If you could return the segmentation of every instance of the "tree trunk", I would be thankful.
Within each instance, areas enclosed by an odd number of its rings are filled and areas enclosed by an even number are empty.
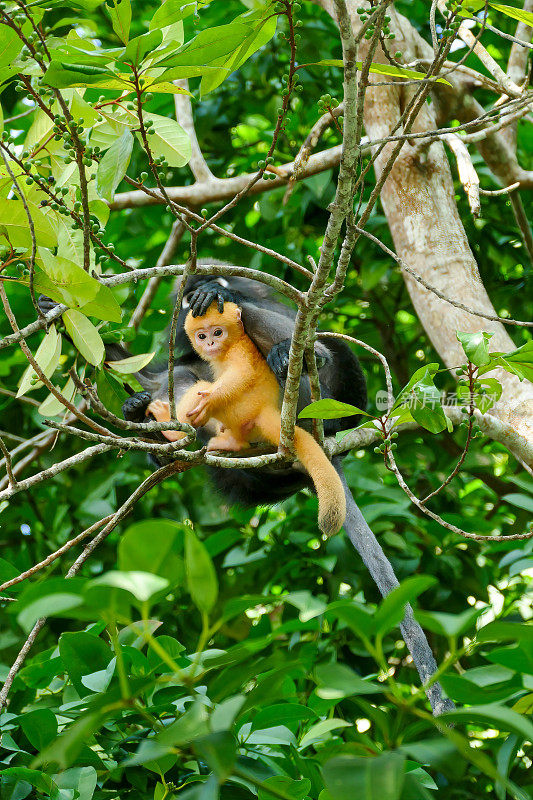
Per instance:
[[[417,139],[412,145],[405,143],[382,189],[381,199],[398,255],[429,284],[451,299],[462,303],[474,310],[490,314],[496,313],[485,289],[458,213],[450,168],[442,142],[435,142],[425,149],[416,145]],[[473,332],[483,330],[492,332],[491,351],[510,351],[516,347],[501,323],[490,321],[461,310],[440,299],[404,272],[406,284],[418,317],[444,363],[451,369],[465,362],[465,357],[455,331]],[[370,86],[366,92],[364,118],[366,132],[371,140],[384,138],[390,135],[414,90],[412,86]],[[502,397],[491,413],[508,423],[529,442],[533,442],[533,385],[499,369],[494,374],[503,385]],[[394,48],[403,52],[405,62],[419,58],[419,37],[406,18],[391,10],[391,28],[396,36]],[[437,129],[433,102],[424,104],[414,124],[413,133]],[[393,145],[387,144],[377,160],[375,168],[379,178]],[[349,2],[348,7],[354,30],[359,28],[360,22],[356,12],[359,3]],[[333,4],[328,0],[321,0],[320,5],[335,19]],[[360,58],[364,60],[367,44],[364,39],[360,47]],[[383,80],[383,76],[370,75],[371,84]],[[374,61],[386,61],[378,49]]]

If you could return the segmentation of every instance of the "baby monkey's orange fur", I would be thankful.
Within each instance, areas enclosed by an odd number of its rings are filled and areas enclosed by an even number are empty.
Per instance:
[[[214,374],[215,382],[199,381],[182,396],[176,406],[176,419],[200,427],[211,421],[219,423],[217,434],[208,442],[208,450],[237,451],[248,447],[250,442],[262,439],[278,447],[280,436],[280,389],[277,381],[262,355],[244,331],[240,310],[234,303],[225,303],[221,314],[214,303],[204,316],[195,318],[189,312],[185,324],[185,330],[195,351],[210,364]],[[294,440],[296,454],[312,478],[319,501],[319,528],[330,536],[340,530],[346,515],[345,495],[339,476],[314,438],[303,429],[296,426]],[[147,409],[158,421],[170,420],[169,402],[153,401]],[[164,435],[171,441],[179,440],[184,434],[177,431],[165,431]]]

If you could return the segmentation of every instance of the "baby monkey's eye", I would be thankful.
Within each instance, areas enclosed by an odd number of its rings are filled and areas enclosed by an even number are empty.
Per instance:
[[[215,330],[214,333],[215,336],[221,336],[223,332],[222,329],[219,328]]]
[[[204,333],[199,333],[198,335],[198,339],[203,340],[207,337],[206,336]]]

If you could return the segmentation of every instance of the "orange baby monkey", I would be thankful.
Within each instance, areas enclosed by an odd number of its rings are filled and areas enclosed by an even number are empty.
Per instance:
[[[182,396],[176,406],[176,418],[201,428],[210,421],[218,423],[218,431],[209,441],[207,450],[236,451],[249,447],[251,441],[264,440],[278,447],[280,438],[280,386],[262,355],[245,332],[241,319],[241,309],[233,303],[226,302],[221,314],[214,303],[204,316],[194,318],[190,312],[185,320],[185,330],[195,351],[211,365],[215,382],[199,381]],[[340,530],[346,515],[345,495],[339,476],[321,448],[312,436],[300,427],[295,427],[294,446],[297,456],[308,472],[314,484],[319,504],[318,525],[325,534],[332,535]],[[146,410],[158,421],[170,421],[169,405],[168,401],[154,400]],[[185,435],[178,431],[163,431],[169,441],[179,440]]]

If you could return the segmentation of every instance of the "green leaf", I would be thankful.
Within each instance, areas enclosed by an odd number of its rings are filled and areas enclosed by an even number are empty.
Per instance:
[[[75,761],[85,746],[104,723],[105,717],[100,712],[85,714],[68,728],[53,742],[38,754],[31,766],[38,766],[45,763],[48,769],[52,764],[57,764],[60,770],[68,768]]]
[[[122,311],[111,289],[103,284],[99,284],[99,287],[94,299],[84,303],[82,307],[85,314],[102,320],[114,322],[121,322],[122,318]]]
[[[333,603],[328,606],[327,616],[337,618],[347,625],[356,635],[364,639],[369,639],[374,632],[374,620],[373,616],[365,606],[360,605],[354,601],[341,600]]]
[[[105,354],[104,344],[98,331],[85,315],[76,310],[69,310],[64,313],[63,318],[66,329],[72,339],[75,347],[86,360],[92,365],[97,366],[103,361]]]
[[[454,614],[443,612],[429,612],[417,610],[415,613],[415,618],[424,629],[447,637],[457,637],[465,633],[472,628],[476,620],[484,610],[480,609],[472,609],[470,608],[459,614]]]
[[[111,375],[103,369],[97,371],[96,379],[98,395],[101,401],[108,410],[120,417],[122,414],[122,405],[129,396],[120,383]]]
[[[479,630],[476,635],[476,641],[483,642],[506,640],[513,640],[533,643],[533,624],[524,624],[508,622],[495,621],[490,623]]]
[[[85,88],[91,86],[108,89],[123,90],[129,87],[133,90],[134,86],[128,76],[119,76],[104,67],[81,64],[70,64],[52,60],[42,80],[47,85],[58,89],[72,87]]]
[[[96,188],[99,196],[108,201],[111,202],[118,186],[125,176],[130,160],[132,151],[134,138],[130,130],[126,128],[123,133],[111,146],[103,156],[98,166],[96,176]]]
[[[275,34],[277,22],[277,16],[273,14],[270,18],[262,19],[233,53],[229,58],[223,59],[218,72],[210,72],[203,76],[200,85],[200,93],[202,97],[220,85],[225,79],[230,74],[236,70],[254,53],[270,41]],[[240,18],[245,19],[246,15]]]
[[[97,671],[106,669],[113,657],[113,653],[103,640],[93,634],[81,631],[83,632],[64,632],[59,638],[59,652],[64,667],[78,694],[83,697],[88,694],[88,690],[82,682],[82,678]]]
[[[107,365],[114,370],[122,374],[131,374],[139,371],[145,367],[152,360],[155,355],[155,350],[154,352],[135,355],[118,361],[106,361]]]
[[[488,5],[495,10],[504,14],[529,26],[533,27],[533,13],[524,9],[498,3],[489,2]]]
[[[519,677],[509,673],[514,679],[502,681],[497,684],[485,684],[479,685],[469,678],[469,672],[462,675],[449,674],[442,676],[441,683],[448,697],[457,702],[470,704],[483,703],[498,703],[514,696],[524,688]]]
[[[297,780],[281,775],[276,775],[266,779],[258,790],[258,800],[278,800],[281,792],[284,797],[293,800],[303,800],[307,797],[311,787],[311,782],[308,778],[304,778]],[[269,791],[271,787],[276,793]]]
[[[336,718],[329,718],[313,725],[304,735],[301,740],[299,746],[301,750],[311,745],[323,741],[329,737],[328,735],[331,731],[341,729],[347,727],[352,727],[352,723],[342,719]]]
[[[58,728],[56,716],[49,708],[40,708],[25,714],[21,716],[20,721],[21,727],[33,747],[38,751],[42,750],[46,746],[56,737]]]
[[[484,390],[484,394],[475,394],[475,403],[478,409],[483,413],[485,413],[490,410],[500,398],[502,394],[503,388],[501,384],[497,379],[491,378],[483,378],[476,381],[476,389],[479,385],[480,389]]]
[[[28,784],[33,787],[39,792],[54,798],[58,796],[58,788],[48,775],[40,771],[21,766],[16,767],[9,767],[1,770],[2,787],[5,791],[6,800],[11,800],[11,798],[18,798],[21,796],[17,792],[21,785]]]
[[[82,599],[80,595],[75,592],[75,587],[73,586],[70,592],[71,585],[69,580],[69,585],[64,587],[64,592],[52,591],[50,586],[41,589],[41,595],[24,607],[17,616],[17,620],[21,627],[27,632],[29,632],[37,620],[43,617],[52,616],[70,616],[64,612],[69,612],[82,605]]]
[[[318,684],[317,695],[324,699],[334,699],[339,700],[354,695],[381,693],[383,689],[380,685],[363,679],[351,669],[345,665],[337,663],[330,663],[328,664],[322,664],[317,667],[315,673],[315,678]]]
[[[188,588],[194,603],[201,612],[209,613],[215,605],[218,594],[218,583],[216,573],[212,562],[203,543],[197,537],[192,528],[187,528],[185,539],[186,571]]]
[[[531,715],[533,715],[533,692],[520,698],[513,706],[513,710],[517,713]]]
[[[32,238],[28,223],[28,218],[22,203],[19,199],[11,199],[7,200],[1,199],[0,204],[0,225],[4,228],[10,242],[14,248],[29,249],[32,245]],[[56,233],[50,221],[40,209],[32,202],[26,201],[33,222],[37,244],[43,247],[53,248],[58,243]]]
[[[202,31],[184,45],[176,52],[156,62],[158,67],[202,67],[231,54],[243,43],[254,29],[249,25],[245,24],[241,21],[219,26],[212,27]]]
[[[376,757],[368,757],[364,758],[347,755],[338,756],[327,761],[323,767],[324,782],[332,798],[357,798],[357,800],[400,800],[405,777],[404,772],[405,757],[400,752],[385,752]]]
[[[113,29],[117,36],[124,44],[128,44],[130,27],[132,18],[132,12],[130,0],[107,0],[106,7],[110,15]]]
[[[327,606],[324,601],[316,597],[307,590],[298,591],[292,592],[284,596],[284,601],[296,607],[299,611],[299,617],[300,621],[305,622],[323,614],[326,610]]]
[[[157,157],[164,156],[171,167],[181,167],[189,162],[191,155],[191,145],[190,140],[187,134],[183,129],[175,120],[155,114],[145,114],[145,119],[153,121],[153,125],[154,135],[149,136],[149,144],[153,154]]]
[[[0,69],[10,64],[18,55],[22,48],[23,44],[16,31],[4,23],[0,27]]]
[[[236,749],[237,746],[234,735],[228,731],[218,731],[195,741],[193,747],[198,756],[206,763],[216,776],[219,782],[222,783],[231,775],[237,754]]]
[[[48,251],[43,249],[39,252],[43,260],[43,266],[44,272],[37,270],[35,274],[35,288],[56,302],[67,305],[71,308],[83,309],[85,314],[109,321],[120,322],[122,318],[122,312],[110,288],[102,284],[74,262],[68,259],[53,255]]]
[[[198,701],[190,705],[185,713],[174,722],[167,726],[155,737],[157,742],[162,745],[175,747],[184,744],[188,745],[193,741],[209,733],[207,720],[208,718],[206,707],[202,702]]]
[[[316,713],[311,709],[297,703],[279,703],[260,709],[253,719],[251,731],[271,728],[278,724],[294,730],[300,722],[306,722],[316,717]]]
[[[502,496],[501,500],[511,504],[517,507],[533,513],[533,497],[524,494],[516,493],[510,493]]]
[[[46,293],[50,288],[56,296],[48,295],[57,302],[64,303],[73,308],[81,307],[96,297],[100,286],[99,282],[82,268],[72,261],[52,254],[49,250],[40,250],[45,277],[41,272],[36,272],[35,279],[37,288]]]
[[[52,324],[37,350],[34,357],[37,363],[47,378],[50,378],[57,367],[59,363],[61,355],[62,337],[58,334],[54,325]],[[20,397],[42,385],[39,381],[32,384],[33,379],[37,376],[34,371],[33,366],[29,365],[26,369],[21,379],[16,397]]]
[[[169,26],[177,21],[180,21],[198,12],[199,5],[197,0],[189,0],[189,2],[184,2],[184,0],[165,0],[157,9],[150,23],[149,28],[151,30],[158,28],[164,28]],[[202,0],[201,7],[206,7],[210,2],[210,0]]]
[[[368,413],[355,406],[335,400],[327,398],[323,398],[308,405],[298,414],[298,418],[303,419],[315,418],[326,419],[337,419],[354,415],[364,415],[370,417]]]
[[[378,608],[374,617],[374,623],[377,633],[383,634],[391,630],[402,621],[405,614],[405,606],[416,598],[430,587],[435,585],[437,581],[436,577],[425,575],[417,575],[406,579],[399,586],[394,589],[383,599]]]
[[[422,80],[427,78],[427,74],[412,70],[387,64],[373,63],[370,66],[370,73],[378,74],[398,78],[402,78],[408,80]],[[326,66],[344,68],[344,64],[342,59],[327,59],[315,62],[304,65],[307,67],[312,66]],[[448,81],[443,78],[438,78],[436,82],[451,85]],[[357,70],[362,70],[362,62],[356,61]]]
[[[162,43],[162,32],[158,30],[153,30],[136,37],[129,41],[124,54],[120,60],[133,63],[135,66],[139,66],[147,54],[151,53],[154,50]]]
[[[120,570],[125,571],[141,570],[153,573],[166,579],[171,586],[181,583],[184,577],[184,564],[182,556],[185,529],[182,523],[164,519],[153,519],[135,523],[128,528],[122,536],[119,544],[118,555],[118,565]]]
[[[138,601],[142,603],[147,602],[151,597],[165,589],[168,585],[168,581],[161,577],[148,572],[140,571],[111,571],[89,582],[87,586],[88,593],[95,587],[107,587],[119,589],[126,592]]]
[[[481,367],[490,363],[490,358],[488,346],[489,341],[493,334],[481,331],[473,333],[467,333],[456,331],[457,340],[460,342],[467,357],[475,366]]]
[[[77,767],[66,770],[56,777],[56,782],[59,789],[74,790],[74,797],[78,800],[92,800],[97,782],[97,774],[96,769],[91,765],[86,767]]]
[[[47,397],[41,404],[38,409],[39,414],[44,417],[52,417],[61,414],[65,411],[66,406],[51,393]],[[64,387],[60,390],[62,395],[70,402],[72,401],[76,392],[76,388],[73,380],[70,376]]]
[[[446,712],[441,715],[443,720],[447,720],[467,723],[478,724],[514,733],[526,740],[533,741],[533,725],[529,720],[512,710],[504,706],[492,704],[457,709],[453,711]]]
[[[433,377],[438,365],[431,364],[416,371],[407,385],[402,391],[394,406],[394,410],[404,405],[418,424],[433,433],[439,433],[448,427],[441,403],[441,393],[434,384]]]

